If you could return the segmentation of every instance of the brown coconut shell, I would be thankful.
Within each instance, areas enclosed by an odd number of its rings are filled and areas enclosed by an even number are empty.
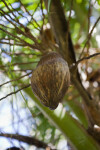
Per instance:
[[[70,82],[70,75],[69,68],[67,63],[61,56],[61,55],[55,52],[51,52],[42,57],[37,66],[35,70],[33,71],[31,79],[31,84],[33,92],[39,99],[41,102],[43,104],[51,109],[56,109],[56,108],[63,98],[69,86]]]

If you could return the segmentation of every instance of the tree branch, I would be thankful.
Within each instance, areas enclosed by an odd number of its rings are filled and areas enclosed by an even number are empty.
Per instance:
[[[7,84],[21,79],[22,78],[23,78],[33,73],[31,72],[26,74],[22,76],[20,76],[20,77],[6,82],[0,85],[0,87]]]
[[[4,68],[12,66],[20,65],[24,65],[29,64],[38,63],[38,61],[33,61],[35,62],[23,62],[19,63],[9,64],[5,66],[6,65],[0,65],[0,68]]]
[[[35,56],[33,55],[39,56],[43,56],[40,54],[30,53],[20,52],[16,53],[15,51],[14,53],[8,52],[4,51],[6,50],[0,49],[3,51],[0,53],[4,53],[11,56],[12,55],[16,55],[16,56],[20,55],[33,56],[31,55]]]
[[[19,89],[14,92],[12,92],[1,98],[0,97],[0,101],[8,97],[9,96],[10,96],[17,93],[22,90],[29,87],[31,84],[29,84]]]
[[[33,145],[34,145],[39,148],[45,148],[49,147],[47,144],[33,137],[26,136],[17,134],[1,133],[0,132],[0,136],[8,138],[15,139],[19,141],[21,141],[28,144]],[[52,150],[51,147],[50,150]]]
[[[15,69],[10,69],[11,72],[25,72],[25,74],[27,70],[30,71],[28,70],[32,71],[34,69],[29,68],[27,69],[21,69],[13,70]],[[3,72],[8,72],[8,70],[2,70],[4,71],[0,71],[0,72],[5,73]]]
[[[26,46],[26,44],[16,43],[9,43],[11,42],[7,43],[9,42],[4,42],[0,41],[0,44],[6,44],[12,46],[14,45],[19,46]]]
[[[37,43],[37,41],[36,38],[30,32],[29,28],[25,27],[23,24],[19,22],[19,21],[13,12],[13,11],[12,12],[8,5],[7,5],[6,1],[2,0],[8,10],[9,10],[9,11],[14,16],[15,19],[12,18],[11,15],[9,15],[3,11],[2,9],[1,10],[4,14],[8,15],[10,18],[9,20],[7,17],[4,16],[9,22],[15,26],[16,29],[19,31],[19,33],[23,34],[24,36],[29,37],[32,41],[34,41],[35,43]],[[21,27],[24,28],[25,32],[24,32],[21,29],[17,27],[17,24],[19,24]],[[17,24],[14,23],[13,21],[15,21]],[[13,21],[10,21],[13,20]],[[27,31],[27,34],[26,31]],[[10,20],[10,19],[12,19]]]
[[[25,6],[22,2],[23,1],[19,0],[20,3],[23,8],[24,6],[25,11],[31,16],[31,21],[28,22],[30,22],[34,21],[36,23],[40,30],[40,28],[41,28],[39,24],[37,22],[33,17],[33,13],[32,16],[28,10],[27,10]],[[38,5],[39,5],[39,4],[38,3]],[[35,9],[35,11],[36,11],[36,10]],[[34,24],[33,25],[34,27]]]
[[[91,36],[93,32],[93,31],[100,19],[100,16],[99,16],[91,30],[89,34],[88,35],[87,40],[80,55],[79,58],[80,59],[83,53],[86,46],[89,42],[91,38]]]
[[[100,55],[100,53],[97,53],[93,54],[87,57],[83,57],[83,58],[77,61],[75,65],[77,66],[79,63],[85,60],[87,60],[96,56]]]

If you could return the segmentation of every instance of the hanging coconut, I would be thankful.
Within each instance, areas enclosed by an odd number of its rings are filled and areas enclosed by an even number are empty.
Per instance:
[[[70,82],[70,75],[69,68],[67,63],[61,56],[61,55],[55,52],[51,52],[42,57],[37,66],[35,70],[33,71],[31,79],[31,84],[33,92],[38,98],[41,102],[43,104],[51,109],[56,109],[57,105],[58,107],[59,102],[61,102],[69,86]]]

